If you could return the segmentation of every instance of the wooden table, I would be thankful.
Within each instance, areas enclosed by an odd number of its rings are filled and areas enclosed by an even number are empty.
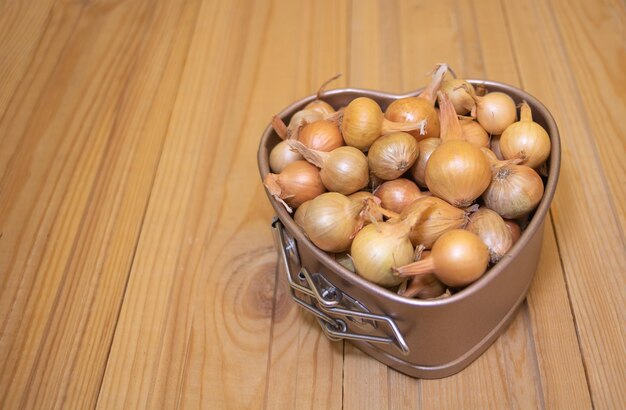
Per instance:
[[[386,408],[626,408],[625,255],[626,196],[625,173],[626,10],[621,0],[417,1],[144,1],[0,0],[0,408],[287,408],[375,409]],[[257,172],[255,155],[260,136],[271,116],[292,101],[315,91],[320,83],[338,72],[344,75],[332,84],[404,92],[424,85],[437,62],[448,62],[460,76],[492,79],[522,87],[548,105],[559,125],[563,146],[561,179],[546,226],[542,257],[528,299],[510,327],[485,354],[459,374],[442,380],[415,380],[392,370],[359,352],[349,343],[329,343],[313,320],[290,302],[284,282],[276,277],[276,258],[269,227],[272,213]]]

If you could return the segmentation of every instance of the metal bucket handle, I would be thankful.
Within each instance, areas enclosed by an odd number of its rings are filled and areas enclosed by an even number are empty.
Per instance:
[[[274,218],[272,225],[275,243],[279,256],[279,262],[283,264],[286,272],[292,298],[296,303],[309,312],[315,315],[322,329],[329,339],[336,340],[346,339],[384,344],[393,344],[402,354],[406,355],[411,351],[395,322],[390,316],[373,314],[361,303],[343,292],[326,279],[323,275],[316,273],[311,274],[308,270],[300,265],[300,260],[295,242],[285,231],[282,224],[278,218]],[[378,324],[386,324],[391,331],[392,338],[370,334],[378,328]],[[362,329],[363,333],[356,333],[350,330],[349,322]],[[295,276],[291,268],[290,260],[299,266],[299,271]],[[309,297],[310,302],[300,297],[298,292]],[[296,275],[300,283],[295,280]]]

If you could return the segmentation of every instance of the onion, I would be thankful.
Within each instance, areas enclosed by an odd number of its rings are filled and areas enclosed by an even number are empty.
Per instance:
[[[431,299],[436,298],[442,295],[446,292],[446,287],[442,282],[437,279],[436,275],[432,274],[416,275],[408,280],[398,289],[398,295],[410,298],[416,297],[420,299]],[[418,251],[419,249],[415,251],[420,255],[414,259],[419,260],[426,258],[430,254],[430,251]]]
[[[496,169],[492,180],[489,186],[483,195],[483,199],[486,206],[496,212],[504,218],[513,219],[527,214],[536,208],[543,195],[543,182],[540,176],[531,168],[523,165],[507,164]]]
[[[453,105],[455,112],[460,115],[465,115],[469,113],[475,104],[473,97],[475,94],[474,87],[468,82],[465,80],[456,78],[454,79],[444,80],[441,85],[441,91],[447,95]]]
[[[273,197],[284,205],[289,212],[293,212],[291,206],[296,208],[303,203],[316,197],[326,191],[324,186],[320,177],[320,171],[314,166],[305,161],[300,160],[289,164],[278,174],[268,173],[264,180],[264,184],[268,191]]]
[[[435,195],[458,207],[467,207],[485,191],[491,180],[491,172],[490,165],[483,153],[477,148],[464,141],[450,141],[440,145],[431,155],[426,167],[425,178],[429,190]]]
[[[456,229],[445,233],[437,240],[433,246],[431,254],[419,261],[395,269],[396,273],[402,277],[434,273],[441,282],[452,287],[461,287],[469,285],[483,275],[489,263],[489,250],[479,237],[467,230]]]
[[[368,152],[368,162],[370,171],[378,177],[384,180],[390,180],[398,178],[411,167],[418,157],[419,151],[419,146],[415,139],[411,135],[404,132],[397,132],[379,138],[373,143]]]
[[[448,69],[448,65],[442,64],[436,69],[431,82],[421,94],[416,97],[409,97],[400,99],[393,102],[389,105],[385,112],[385,116],[388,120],[398,122],[413,122],[425,119],[426,121],[424,132],[410,132],[414,137],[419,140],[432,137],[439,137],[440,133],[440,127],[439,116],[434,107],[437,93],[440,89],[444,74]]]
[[[308,200],[300,205],[295,212],[293,218],[296,224],[303,229],[304,227],[304,221],[308,207],[311,203],[311,200]]]
[[[426,165],[432,153],[442,142],[440,138],[427,138],[419,141],[419,154],[417,159],[410,171],[412,178],[422,187],[426,187],[425,177],[425,173]]]
[[[380,199],[375,196],[371,192],[363,191],[359,191],[349,195],[348,198],[354,201],[358,201],[363,202],[368,200],[372,200],[376,202],[376,203],[380,203]],[[370,208],[370,214],[375,220],[379,221],[383,221],[383,215],[377,208],[375,209]],[[371,223],[369,219],[365,219],[365,224]]]
[[[363,219],[360,215],[366,205],[360,201],[354,201],[339,193],[333,192],[329,192],[320,195],[311,201],[307,208],[304,218],[304,231],[314,244],[321,249],[330,252],[342,252],[348,250],[351,244],[353,237],[363,224]]]
[[[292,150],[286,141],[281,141],[271,150],[269,158],[269,162],[270,168],[273,173],[278,173],[282,172],[287,165],[298,160],[302,160],[304,158],[296,151]]]
[[[343,145],[344,145],[342,137],[338,126],[335,122],[328,120],[319,120],[314,122],[307,124],[299,131],[297,140],[309,148],[315,150],[329,152]]]
[[[493,135],[491,138],[489,147],[493,152],[499,160],[503,160],[504,158],[501,152],[500,147],[500,136],[498,135]]]
[[[359,275],[372,282],[387,287],[399,285],[404,279],[393,274],[394,268],[410,263],[414,256],[414,249],[408,237],[412,222],[408,220],[392,224],[387,222],[380,222],[366,226],[355,237],[350,251],[356,271]]]
[[[470,220],[466,227],[467,230],[477,235],[485,244],[489,248],[490,260],[493,263],[497,263],[509,250],[513,244],[513,240],[511,232],[500,215],[488,208],[481,208],[470,216]]]
[[[322,83],[317,92],[316,99],[305,106],[304,110],[310,110],[319,112],[323,114],[331,114],[335,112],[335,109],[329,104],[321,99],[325,87],[331,82],[339,78],[342,74],[338,74]]]
[[[415,223],[412,227],[410,234],[410,240],[414,246],[424,245],[427,248],[431,248],[436,240],[445,233],[451,230],[464,228],[469,221],[468,212],[457,208],[438,198],[430,196],[417,199],[405,208],[400,215],[400,219],[407,219],[410,215],[417,218]]]
[[[521,103],[520,116],[520,121],[514,123],[506,128],[502,134],[500,140],[500,147],[502,154],[505,159],[522,158],[521,165],[526,165],[532,168],[536,168],[544,162],[550,154],[551,144],[548,134],[542,126],[532,120],[532,113],[530,107],[525,100]]]
[[[308,148],[298,141],[289,140],[289,145],[303,155],[305,159],[321,169],[320,174],[321,179],[324,185],[328,190],[338,192],[345,195],[351,194],[367,186],[369,178],[369,174],[367,158],[361,151],[353,147],[345,146],[337,148],[330,152],[317,151]]]
[[[460,121],[464,140],[475,146],[480,147],[489,147],[490,141],[489,135],[481,125],[477,122],[471,119],[464,119]]]
[[[402,212],[404,208],[422,196],[421,192],[415,183],[407,179],[400,178],[393,180],[384,182],[374,191],[374,195],[379,198],[380,198],[382,207],[393,212],[400,213]]]
[[[309,110],[300,110],[293,115],[290,120],[287,128],[288,132],[287,138],[294,138],[298,133],[300,128],[307,124],[324,119],[324,114],[317,111]]]
[[[343,118],[341,124],[341,130],[346,144],[357,148],[363,151],[367,151],[374,141],[381,135],[401,131],[422,130],[426,124],[423,118],[417,119],[413,122],[392,122],[384,117],[380,107],[374,100],[366,97],[358,97],[350,102],[343,112]]]
[[[499,92],[491,92],[482,97],[477,96],[473,97],[476,103],[476,117],[481,126],[489,133],[493,135],[500,135],[510,125],[516,120],[516,105],[512,98],[506,94]]]
[[[345,252],[333,254],[332,255],[336,262],[337,262],[344,267],[350,271],[354,273],[356,272],[351,256],[346,252]]]
[[[331,114],[335,112],[335,110],[331,105],[326,102],[322,100],[314,100],[306,105],[304,109],[307,110],[316,111],[322,114]]]
[[[514,244],[518,241],[521,236],[521,229],[519,225],[515,221],[506,219],[504,221],[511,234],[512,238],[512,244]]]

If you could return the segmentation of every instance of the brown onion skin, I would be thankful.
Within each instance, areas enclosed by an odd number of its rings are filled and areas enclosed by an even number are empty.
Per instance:
[[[495,212],[487,208],[481,207],[479,210],[471,214],[469,218],[470,219],[465,229],[475,234],[480,237],[489,249],[491,263],[497,263],[507,253],[513,244],[511,232],[502,218]]]
[[[434,242],[445,232],[455,229],[461,229],[465,227],[469,220],[468,213],[451,205],[442,199],[432,196],[427,196],[422,192],[423,196],[414,201],[403,209],[400,218],[405,219],[412,214],[419,216],[418,223],[412,227],[409,237],[414,246],[422,245],[429,249],[433,246]]]
[[[504,160],[504,158],[501,152],[500,147],[500,135],[493,135],[491,138],[489,147],[493,152],[499,160]]]
[[[288,164],[280,174],[267,174],[265,183],[272,194],[273,188],[280,191],[279,197],[283,200],[290,206],[296,208],[307,201],[315,198],[326,191],[321,179],[319,169],[306,161],[300,160]]]
[[[397,213],[401,213],[404,208],[422,196],[421,192],[415,183],[407,179],[401,178],[385,182],[378,187],[374,193],[376,197],[380,198],[382,207]]]
[[[542,179],[533,169],[523,165],[516,165],[510,164],[499,168],[487,190],[483,194],[483,198],[485,205],[507,219],[514,219],[525,215],[534,210],[542,198],[544,190]]]
[[[314,150],[329,152],[344,145],[344,142],[338,126],[335,122],[328,120],[320,120],[305,125],[300,131],[297,139],[307,147]]]
[[[487,189],[491,180],[491,166],[485,155],[477,148],[465,141],[453,140],[442,144],[432,153],[426,166],[425,179],[430,192],[457,207],[467,207]]]
[[[457,79],[444,80],[441,86],[441,91],[447,94],[454,107],[456,113],[460,115],[465,115],[469,113],[475,104],[472,96],[475,96],[475,92],[472,84],[463,79],[455,78]]]
[[[316,111],[322,114],[331,114],[335,112],[335,109],[328,103],[322,100],[317,99],[307,104],[304,109],[309,110]]]
[[[411,167],[418,157],[419,151],[419,146],[416,140],[410,134],[403,132],[398,132],[382,136],[373,143],[368,152],[368,162],[370,171],[379,178],[386,180],[392,180],[398,178]]]
[[[395,101],[390,104],[385,112],[385,118],[391,121],[398,122],[418,122],[426,118],[425,134],[421,135],[420,130],[410,131],[409,133],[415,137],[418,141],[426,138],[435,137],[439,137],[440,133],[440,123],[438,114],[431,102],[423,98],[415,97],[407,97]]]
[[[303,229],[304,227],[304,220],[306,216],[306,211],[312,200],[308,200],[303,203],[299,206],[294,214],[293,218],[296,223],[299,227]]]
[[[470,284],[482,276],[486,270],[489,260],[489,252],[487,247],[478,236],[468,231],[456,229],[445,233],[436,241],[432,248],[431,257],[433,257],[436,271],[436,276],[445,284],[452,287],[462,287]]]
[[[364,201],[369,198],[377,198],[373,193],[366,191],[359,191],[352,194],[348,195],[348,198],[355,201]],[[383,216],[380,212],[376,211],[371,211],[371,216],[378,221],[383,221]],[[371,223],[366,217],[365,224]]]
[[[496,135],[500,135],[507,127],[515,122],[517,114],[515,103],[509,95],[501,92],[491,92],[482,97],[478,97],[476,112],[478,121],[489,134]]]
[[[465,120],[460,122],[463,133],[464,140],[468,142],[477,147],[489,147],[490,141],[489,135],[479,123],[475,121],[469,121]]]
[[[429,138],[419,141],[419,156],[410,170],[410,174],[414,181],[416,181],[419,186],[426,188],[427,186],[425,180],[425,173],[426,165],[432,153],[442,142],[440,138]]]
[[[302,160],[303,158],[298,152],[291,149],[286,141],[280,141],[270,152],[269,160],[270,168],[273,173],[278,173],[282,172],[287,165],[298,160]]]
[[[521,228],[518,223],[512,220],[508,219],[504,219],[504,221],[511,234],[512,239],[512,243],[515,244],[520,238],[522,233]]]
[[[358,97],[350,102],[344,111],[343,118],[341,124],[341,131],[346,144],[357,148],[365,152],[376,139],[380,136],[384,117],[379,105],[372,99],[365,97]]]

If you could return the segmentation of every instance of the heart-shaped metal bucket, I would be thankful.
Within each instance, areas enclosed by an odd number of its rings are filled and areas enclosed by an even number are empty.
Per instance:
[[[468,80],[475,85],[484,84],[489,91],[500,91],[509,95],[518,103],[525,99],[532,109],[533,119],[546,129],[551,139],[551,151],[544,195],[521,237],[502,260],[477,281],[448,298],[436,300],[408,299],[364,279],[345,268],[307,239],[282,205],[267,194],[277,216],[272,225],[279,254],[279,267],[287,276],[294,301],[317,317],[324,332],[333,340],[349,339],[361,350],[389,366],[411,376],[425,378],[440,378],[456,373],[470,364],[505,330],[525,298],[537,267],[541,249],[544,221],[556,189],[560,165],[560,141],[556,123],[544,105],[531,95],[513,86],[491,81]],[[335,107],[345,106],[356,97],[365,96],[376,100],[383,110],[395,99],[418,95],[421,90],[402,95],[398,95],[376,91],[346,88],[327,91],[322,98]],[[270,151],[280,140],[269,125],[262,136],[258,152],[258,164],[262,179],[270,172],[268,160]],[[316,96],[310,95],[286,107],[279,115],[286,122]]]

